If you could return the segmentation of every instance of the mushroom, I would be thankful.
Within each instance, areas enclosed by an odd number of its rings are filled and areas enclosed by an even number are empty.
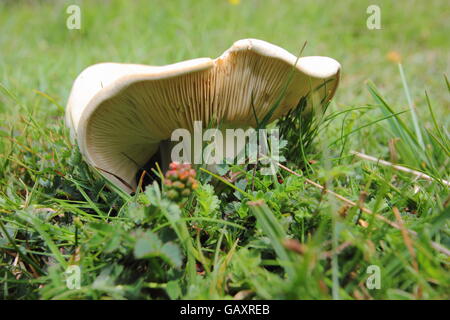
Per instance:
[[[81,152],[88,163],[99,170],[101,174],[126,192],[131,192],[137,187],[136,174],[161,148],[163,156],[170,147],[165,143],[171,136],[173,130],[180,128],[194,131],[194,121],[201,121],[206,125],[213,123],[225,127],[239,128],[254,127],[257,119],[264,117],[284,91],[281,102],[269,121],[275,120],[296,106],[302,97],[308,97],[312,104],[325,102],[331,99],[338,85],[340,64],[332,58],[316,56],[298,58],[281,48],[261,40],[245,39],[236,42],[217,59],[199,58],[164,66],[154,66],[114,63],[99,63],[86,68],[75,80],[68,101],[66,112],[66,122],[71,130],[71,137],[78,143]],[[167,157],[162,161],[168,163]]]

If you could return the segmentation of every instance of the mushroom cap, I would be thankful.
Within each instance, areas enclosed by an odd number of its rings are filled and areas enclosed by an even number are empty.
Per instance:
[[[125,191],[130,193],[136,185],[135,175],[157,151],[161,141],[169,139],[174,129],[182,128],[193,130],[194,121],[201,121],[207,125],[213,123],[236,128],[256,125],[254,110],[258,119],[263,119],[286,87],[280,104],[271,117],[272,122],[296,106],[301,98],[307,96],[312,102],[321,103],[329,101],[333,96],[339,81],[340,64],[332,58],[315,56],[297,58],[282,48],[261,40],[245,39],[236,42],[217,59],[198,58],[164,66],[151,66],[134,64],[106,63],[95,64],[82,71],[73,84],[66,111],[66,122],[71,130],[71,137],[76,140],[87,162],[100,170],[101,174]]]

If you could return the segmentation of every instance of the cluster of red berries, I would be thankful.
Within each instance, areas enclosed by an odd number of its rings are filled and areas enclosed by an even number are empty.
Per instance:
[[[167,171],[165,176],[164,183],[166,189],[166,193],[169,199],[176,201],[186,198],[198,187],[198,183],[196,179],[196,171],[192,168],[190,164],[181,164],[176,162],[172,162],[169,166],[169,171]]]

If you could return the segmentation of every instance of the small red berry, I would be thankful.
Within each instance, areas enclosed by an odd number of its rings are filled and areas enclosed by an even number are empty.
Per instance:
[[[196,179],[196,172],[191,166],[191,164],[182,164],[175,162],[169,164],[169,169],[166,173],[164,181],[167,196],[172,200],[178,202],[185,198],[189,197],[192,193],[198,187],[198,183]]]

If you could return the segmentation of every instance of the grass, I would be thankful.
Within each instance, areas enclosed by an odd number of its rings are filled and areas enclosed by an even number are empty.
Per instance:
[[[369,1],[262,1],[242,0],[238,6],[222,1],[191,1],[51,1],[1,1],[0,6],[0,220],[0,297],[7,299],[180,299],[260,298],[265,299],[450,299],[449,255],[435,247],[450,248],[448,187],[440,181],[449,179],[449,86],[443,74],[448,74],[448,41],[444,1],[378,1],[382,11],[382,30],[369,31],[365,26]],[[297,147],[286,152],[288,170],[280,169],[277,177],[261,176],[238,166],[222,168],[238,174],[233,182],[199,169],[197,173],[200,185],[185,204],[167,199],[164,188],[154,185],[131,197],[112,187],[84,163],[78,150],[71,143],[63,120],[65,103],[73,80],[84,67],[100,61],[130,62],[159,65],[202,56],[216,57],[237,39],[249,37],[261,38],[297,53],[306,40],[304,55],[327,55],[337,59],[343,66],[341,86],[305,150],[297,140],[305,136],[285,127],[288,144]],[[435,180],[418,179],[415,175],[354,157],[353,149],[427,174]],[[66,30],[66,7],[76,2],[82,8],[82,30]],[[81,266],[81,289],[68,289],[66,282],[68,265]],[[381,273],[380,289],[370,289],[367,285],[369,266],[379,266]],[[394,50],[402,56],[401,68],[385,56]]]

